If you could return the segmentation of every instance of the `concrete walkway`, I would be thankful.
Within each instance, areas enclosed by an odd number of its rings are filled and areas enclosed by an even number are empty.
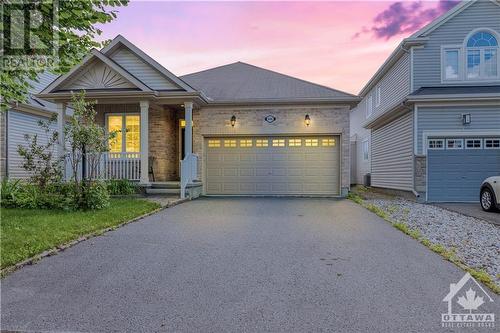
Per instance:
[[[10,275],[2,281],[1,317],[3,330],[108,332],[112,331],[147,332],[308,332],[321,331],[354,332],[440,332],[441,316],[448,309],[442,300],[449,290],[449,284],[457,282],[465,275],[462,271],[366,210],[348,200],[266,198],[218,199],[198,199],[173,207],[137,222],[83,243]],[[488,303],[482,310],[498,311],[499,298],[490,293],[495,300],[494,307]]]

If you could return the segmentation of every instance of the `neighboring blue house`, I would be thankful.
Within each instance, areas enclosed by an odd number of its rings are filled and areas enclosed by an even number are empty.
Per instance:
[[[371,174],[371,185],[375,187],[409,191],[429,202],[465,202],[478,201],[480,183],[489,176],[500,174],[500,2],[488,0],[464,1],[444,15],[403,41],[360,92],[361,102],[351,113],[351,128],[352,165],[351,184],[364,184],[366,174]]]

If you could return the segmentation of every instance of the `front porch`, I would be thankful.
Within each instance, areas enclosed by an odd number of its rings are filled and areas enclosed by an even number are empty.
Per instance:
[[[201,191],[201,184],[198,180],[198,156],[192,153],[192,116],[193,102],[189,101],[166,104],[153,103],[146,101],[125,104],[109,103],[101,98],[95,106],[97,123],[110,133],[116,133],[116,137],[108,143],[109,152],[101,153],[99,157],[91,156],[100,159],[95,170],[90,170],[90,156],[86,159],[81,168],[81,177],[105,180],[116,179],[126,179],[138,182],[147,194],[176,194],[184,198],[186,194],[190,197],[199,195]],[[64,119],[66,112],[66,103],[60,103],[58,117]],[[71,173],[67,164],[65,177],[70,179]],[[61,153],[68,154],[62,149]]]

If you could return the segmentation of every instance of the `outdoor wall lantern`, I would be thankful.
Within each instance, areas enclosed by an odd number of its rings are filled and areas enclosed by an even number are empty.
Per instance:
[[[305,125],[308,126],[310,125],[310,117],[307,113],[305,116]]]
[[[230,120],[230,123],[232,127],[234,127],[236,122],[236,117],[237,116],[233,115]]]
[[[471,123],[471,114],[463,114],[462,117],[463,125],[467,125]]]

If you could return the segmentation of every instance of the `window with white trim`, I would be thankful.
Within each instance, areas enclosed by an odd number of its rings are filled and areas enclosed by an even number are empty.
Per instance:
[[[446,142],[446,148],[449,149],[463,149],[463,139],[447,139]]]
[[[140,153],[140,114],[115,114],[111,113],[106,115],[107,119],[107,129],[108,133],[113,134],[114,137],[109,140],[109,151],[112,157],[118,157],[119,153]]]
[[[428,142],[428,149],[444,149],[444,139],[429,139]]]
[[[500,138],[486,138],[488,139],[484,139],[484,148],[487,149],[500,149]]]
[[[366,103],[366,118],[368,118],[372,115],[373,111],[373,96],[371,95],[369,96],[368,97]]]
[[[369,158],[369,144],[368,139],[366,139],[362,141],[362,148],[363,160],[367,161]]]
[[[473,34],[467,41],[466,47],[467,51],[466,58],[466,71],[468,79],[485,79],[496,78],[498,75],[498,42],[494,35],[487,31],[480,31]]]
[[[442,63],[443,63],[442,68],[443,73],[442,74],[444,80],[460,80],[460,48],[443,48]]]
[[[466,139],[465,142],[465,148],[468,149],[481,149],[482,147],[482,139],[476,138],[472,138],[474,139]]]
[[[375,101],[375,106],[378,107],[381,105],[381,86],[379,86],[381,85],[377,86],[376,90]]]
[[[302,140],[300,139],[289,139],[288,141],[288,145],[291,147],[300,147],[302,144]]]

